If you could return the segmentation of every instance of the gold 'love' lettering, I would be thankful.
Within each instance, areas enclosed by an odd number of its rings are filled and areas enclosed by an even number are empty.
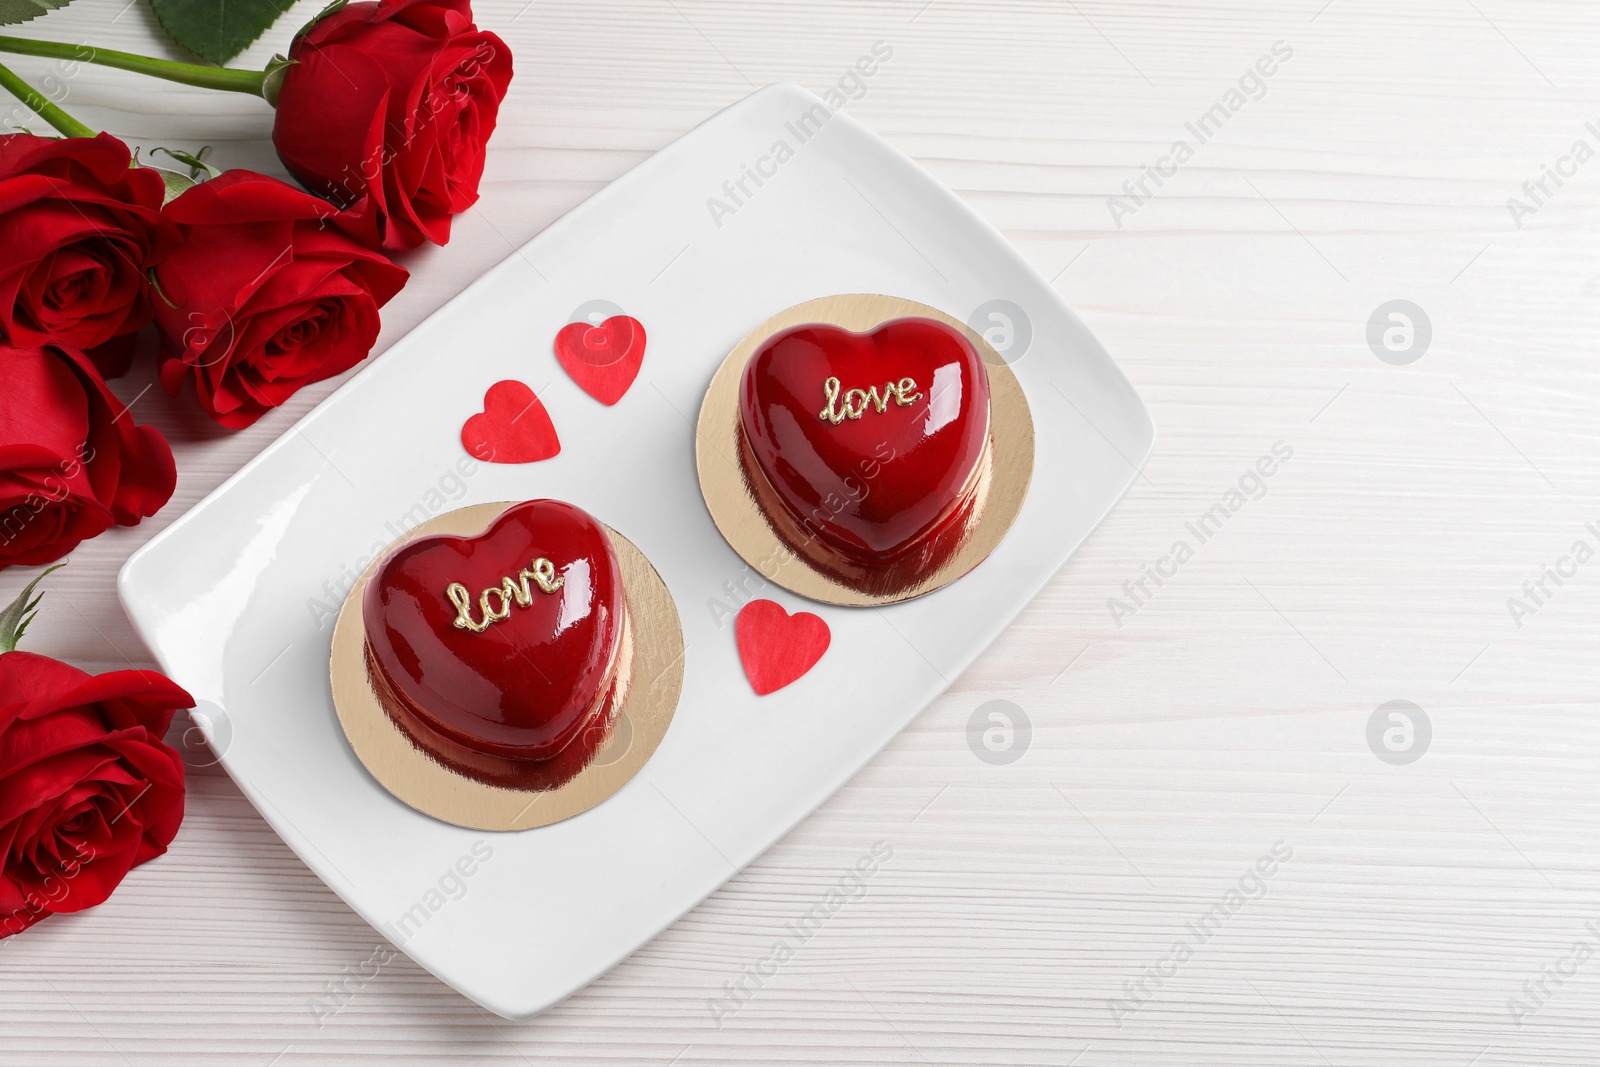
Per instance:
[[[490,624],[509,618],[512,603],[525,608],[533,602],[533,592],[530,581],[546,594],[557,592],[564,583],[564,578],[556,574],[555,566],[549,559],[541,557],[534,560],[529,568],[522,569],[515,578],[505,577],[499,586],[487,588],[480,595],[478,601],[482,621],[474,621],[471,614],[471,595],[467,588],[459,582],[451,583],[446,590],[447,597],[457,609],[454,627],[481,634]],[[498,605],[491,605],[491,597],[498,599]]]
[[[922,396],[914,379],[905,376],[897,382],[886,382],[881,394],[875,385],[865,390],[853,388],[841,393],[841,383],[838,377],[829,377],[822,383],[827,403],[818,416],[837,426],[845,419],[861,419],[869,406],[879,413],[884,413],[891,399],[899,406],[908,406]]]

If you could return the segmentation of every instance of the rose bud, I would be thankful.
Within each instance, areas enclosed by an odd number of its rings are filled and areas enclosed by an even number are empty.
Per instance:
[[[338,211],[327,202],[271,177],[234,169],[187,190],[165,208],[180,232],[181,244],[156,267],[156,318],[163,335],[160,377],[167,390],[175,395],[185,377],[193,380],[202,406],[215,421],[231,429],[248,426],[306,385],[337,375],[367,357],[380,329],[378,310],[404,286],[408,272],[337,229]]]
[[[193,705],[190,695],[161,674],[146,670],[124,670],[93,676],[59,661],[14,648],[38,604],[34,580],[11,606],[0,612],[0,939],[16,934],[51,914],[79,911],[104,902],[132,868],[164,854],[182,822],[185,790],[182,758],[162,740],[176,709]]]
[[[144,272],[171,239],[160,212],[165,186],[157,171],[132,167],[128,147],[110,135],[57,139],[17,133],[0,136],[0,273],[0,337],[20,346],[60,345],[90,351],[104,374],[122,373],[132,355],[133,333],[152,319]]]
[[[112,525],[133,525],[160,509],[174,492],[176,472],[172,453],[159,431],[135,424],[128,408],[113,395],[87,358],[70,350],[15,348],[0,342],[0,533],[0,571],[12,564],[37,565],[61,558],[84,540],[98,535]]]
[[[292,45],[277,96],[273,142],[284,165],[305,187],[346,207],[365,202],[350,224],[354,233],[370,246],[396,250],[448,242],[451,217],[475,204],[485,161],[485,149],[512,74],[511,52],[499,37],[474,26],[468,0],[384,0],[349,4],[305,28]]]

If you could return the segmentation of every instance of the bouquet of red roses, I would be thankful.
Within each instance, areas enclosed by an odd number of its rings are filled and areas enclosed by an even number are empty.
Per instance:
[[[0,487],[0,565],[48,563],[111,525],[136,523],[166,503],[176,483],[171,454],[159,432],[138,426],[104,380],[128,371],[138,334],[149,329],[159,338],[159,381],[175,395],[189,383],[206,414],[227,428],[246,427],[308,384],[344,372],[366,357],[379,333],[379,310],[408,279],[391,254],[449,238],[451,217],[475,203],[488,140],[512,74],[505,42],[474,25],[468,0],[382,0],[333,4],[297,33],[288,50],[259,71],[168,61],[76,45],[0,36],[0,51],[100,64],[207,88],[249,93],[276,107],[273,139],[283,163],[303,187],[245,170],[216,174],[196,153],[168,153],[192,167],[188,175],[139,163],[120,140],[84,126],[2,64],[0,84],[65,136],[53,139],[23,132],[0,135]],[[153,1],[158,16],[180,44],[214,60],[229,59],[267,27],[197,16],[194,5]]]
[[[248,93],[275,109],[273,144],[296,185],[245,169],[217,173],[198,152],[167,151],[188,173],[142,163],[121,140],[84,125],[2,63],[0,86],[63,136],[0,132],[0,568],[49,564],[113,525],[135,525],[167,503],[177,482],[172,452],[159,431],[138,423],[105,382],[129,371],[143,336],[159,354],[153,376],[173,395],[190,388],[207,416],[229,429],[248,426],[306,385],[344,372],[367,357],[379,333],[379,311],[409,278],[392,255],[449,238],[451,217],[476,202],[489,139],[513,71],[505,42],[474,25],[469,0],[337,0],[296,33],[288,49],[258,71],[224,67],[278,17],[272,4],[208,9],[182,0],[150,0],[160,22],[178,44],[211,63],[183,63],[64,43],[0,36],[0,51],[105,65],[203,88]],[[41,574],[0,617],[0,938],[48,913],[98,904],[129,868],[162,852],[182,817],[183,775],[160,740],[174,709],[188,706],[188,695],[153,671],[121,672],[94,678],[47,658],[11,650],[38,598],[30,599]],[[70,0],[0,6],[0,23],[24,21]],[[117,814],[110,801],[140,784],[148,790]],[[45,890],[47,878],[68,887],[58,899]]]

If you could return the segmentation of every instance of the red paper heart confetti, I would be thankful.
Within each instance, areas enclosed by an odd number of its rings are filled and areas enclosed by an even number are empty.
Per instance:
[[[534,462],[550,458],[560,453],[560,443],[556,431],[546,410],[532,389],[521,381],[503,380],[492,385],[485,394],[484,410],[467,419],[461,431],[462,444],[469,454],[482,461],[508,464]]]
[[[641,322],[629,316],[617,314],[597,326],[585,321],[569,323],[558,332],[554,341],[554,350],[559,362],[576,384],[592,397],[607,406],[615,405],[629,389],[636,378],[641,366],[646,344],[646,335]]]
[[[792,683],[804,675],[818,662],[829,646],[831,637],[829,627],[823,619],[806,611],[790,615],[775,601],[760,599],[746,604],[737,614],[735,629],[736,641],[744,670],[757,695],[767,695]]]

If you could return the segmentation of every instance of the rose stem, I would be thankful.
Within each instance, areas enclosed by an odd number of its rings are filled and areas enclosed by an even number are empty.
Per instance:
[[[75,62],[87,62],[145,74],[193,86],[238,92],[261,97],[266,77],[265,72],[168,61],[114,50],[95,48],[83,45],[0,36],[0,52],[57,58]]]
[[[46,122],[67,137],[95,137],[97,132],[75,119],[35,90],[25,81],[4,65],[0,63],[0,86],[9,91]]]

